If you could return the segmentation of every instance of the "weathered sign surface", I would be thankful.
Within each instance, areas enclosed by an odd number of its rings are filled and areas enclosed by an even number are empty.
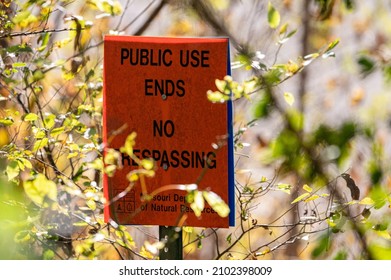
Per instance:
[[[139,182],[122,197],[115,201],[105,208],[105,220],[112,219],[122,224],[165,225],[170,226],[178,225],[179,220],[185,221],[183,225],[206,227],[227,227],[233,224],[234,212],[232,125],[231,103],[214,104],[207,100],[206,90],[215,89],[215,79],[221,79],[229,73],[229,41],[225,38],[175,38],[153,37],[106,36],[104,44],[104,141],[106,146],[117,149],[124,145],[127,136],[133,132],[137,133],[134,155],[140,159],[149,158],[154,160],[157,174],[152,178],[145,178],[145,188],[148,193],[157,193],[147,204],[142,198],[142,189]],[[230,216],[222,218],[207,203],[200,217],[196,217],[185,199],[187,192],[183,190],[170,190],[159,192],[163,186],[198,184],[198,190],[211,190],[221,197],[231,208]],[[122,154],[122,169],[118,170],[113,177],[104,176],[104,191],[108,201],[112,201],[114,197],[125,190],[130,185],[126,175],[132,170],[139,168],[138,163],[126,154]],[[113,132],[122,131],[114,137]]]

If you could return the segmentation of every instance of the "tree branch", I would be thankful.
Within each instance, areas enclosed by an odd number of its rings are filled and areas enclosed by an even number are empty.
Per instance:
[[[74,28],[63,28],[61,29],[46,29],[31,31],[17,32],[0,35],[0,39],[9,38],[20,37],[36,35],[46,33],[56,33],[68,31],[76,31],[76,29]],[[85,28],[81,29],[84,30],[84,29]]]

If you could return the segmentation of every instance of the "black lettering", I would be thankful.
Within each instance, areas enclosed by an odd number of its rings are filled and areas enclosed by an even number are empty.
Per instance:
[[[205,162],[204,153],[200,154],[201,153],[195,153],[195,166],[196,168],[200,167],[204,168],[205,166]]]
[[[209,152],[207,155],[207,161],[206,163],[208,168],[211,169],[215,169],[216,167],[216,154],[213,152]]]
[[[179,152],[177,150],[173,150],[171,153],[171,165],[173,168],[177,168],[179,165]]]
[[[180,65],[183,67],[187,67],[189,63],[189,53],[190,52],[186,51],[186,56],[184,57],[183,53],[185,52],[182,50],[180,50]]]
[[[207,50],[203,50],[202,52],[201,50],[201,67],[207,67],[211,66],[209,64],[209,53],[211,53]]]
[[[191,168],[194,168],[195,166],[195,152],[193,151],[191,151]]]
[[[146,79],[145,82],[145,95],[149,96],[153,96],[153,92],[149,91],[149,89],[153,89],[153,79]]]
[[[163,135],[170,138],[174,135],[175,131],[175,127],[173,121],[169,120],[168,120],[163,123],[163,122],[161,119],[158,123],[155,119],[153,122],[153,135],[154,137],[158,136],[162,137]]]
[[[163,51],[163,64],[168,67],[169,66],[171,66],[172,62],[171,58],[167,56],[169,53],[170,57],[172,55],[172,51],[169,49],[167,49]]]
[[[159,56],[156,58],[156,62],[154,59],[154,50],[152,49],[150,49],[150,65],[153,66],[160,66],[160,56],[161,51],[159,48],[158,52]]]
[[[142,151],[142,156],[143,160],[145,158],[151,158],[151,154],[149,150],[146,149]]]
[[[156,137],[157,135],[158,134],[161,138],[163,135],[163,122],[161,119],[159,123],[155,120],[153,120],[153,136]]]
[[[176,84],[177,90],[176,92],[177,96],[182,97],[185,95],[185,87],[184,89],[185,82],[182,80],[178,80]]]
[[[190,66],[195,67],[209,67],[209,56],[210,52],[207,50],[201,50],[203,51],[195,50],[187,50],[185,51],[181,50],[180,53],[180,64],[182,67],[186,67]]]
[[[126,161],[128,166],[132,165],[131,164],[131,160],[129,155],[122,153],[121,156],[122,157],[121,161],[123,166],[125,166],[125,161]]]
[[[149,51],[146,49],[140,49],[140,65],[141,65],[145,66],[149,64]]]
[[[190,154],[188,151],[182,151],[181,156],[182,160],[181,164],[183,168],[188,168],[190,166],[190,162],[189,158]]]
[[[127,59],[129,56],[129,50],[125,48],[121,48],[121,65],[123,65],[123,61]]]
[[[121,48],[121,65],[123,65],[125,61],[129,60],[129,64],[133,66],[137,65],[146,66],[164,66],[168,67],[172,65],[172,52],[170,49],[160,50],[162,49],[157,50],[151,49],[131,49]]]
[[[200,65],[199,58],[199,54],[197,50],[193,50],[191,53],[191,59],[192,57],[191,65],[194,67],[198,67]]]
[[[130,54],[129,61],[130,65],[138,65],[139,61],[139,49],[136,49],[135,53],[134,55],[134,50],[132,49],[130,49]]]
[[[167,151],[163,151],[162,156],[162,157],[161,161],[160,166],[166,169],[168,169],[170,166],[170,164],[168,156]]]
[[[160,151],[156,150],[153,150],[152,153],[152,157],[155,161],[159,161],[161,157],[161,155]]]
[[[165,80],[165,89],[164,94],[165,92],[166,96],[172,96],[174,93],[175,89],[174,82],[171,80]]]
[[[144,84],[145,86],[145,95],[148,96],[163,96],[163,95],[167,97],[176,95],[179,97],[183,97],[185,94],[185,84],[184,80],[176,80],[178,81],[170,80],[163,80],[146,79]]]
[[[164,80],[160,80],[160,84],[158,80],[155,80],[155,89],[154,94],[155,96],[159,95],[157,94],[159,91],[160,95],[164,95]]]

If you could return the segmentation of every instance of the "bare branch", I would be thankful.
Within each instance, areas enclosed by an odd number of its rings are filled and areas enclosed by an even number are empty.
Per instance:
[[[56,33],[68,31],[76,31],[76,29],[74,28],[64,28],[60,29],[45,29],[32,31],[18,32],[11,33],[2,35],[0,35],[0,39],[8,38],[21,37],[36,35],[37,35],[45,33]],[[83,29],[84,31],[84,28]]]

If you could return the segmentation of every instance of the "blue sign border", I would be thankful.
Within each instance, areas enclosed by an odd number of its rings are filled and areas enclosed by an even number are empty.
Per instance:
[[[234,140],[233,119],[233,115],[234,111],[232,97],[232,92],[231,97],[227,104],[227,112],[228,114],[227,119],[228,143],[228,185],[228,205],[230,209],[229,220],[229,226],[235,226],[235,178],[234,173],[235,175],[234,164]],[[230,45],[230,41],[228,38],[227,53],[228,56],[227,61],[227,75],[231,76],[232,72],[231,71]]]

